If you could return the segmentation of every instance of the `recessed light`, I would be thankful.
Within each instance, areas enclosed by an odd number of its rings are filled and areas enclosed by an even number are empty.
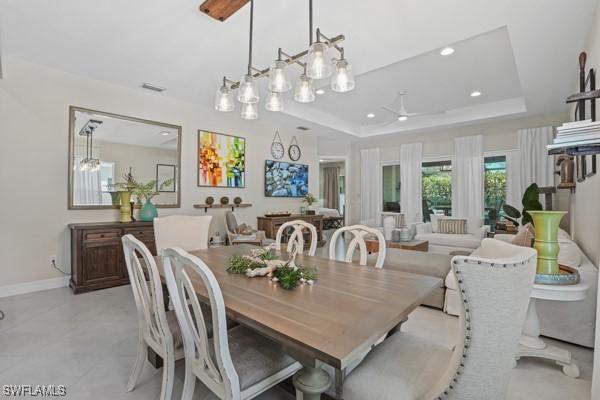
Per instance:
[[[317,95],[321,95],[325,94],[325,90],[323,89],[317,89],[316,92]]]
[[[442,49],[440,53],[443,56],[447,56],[452,54],[456,51],[451,47],[447,47],[443,49]]]
[[[481,92],[476,90],[477,91],[473,91],[470,95],[472,97],[478,97],[482,95],[482,93]]]
[[[367,119],[368,118],[370,119],[375,117],[375,114],[373,113],[368,113],[367,115]]]
[[[162,131],[161,134],[163,136],[168,136],[170,133],[166,131]]]
[[[400,121],[405,121],[409,118],[406,116],[399,116],[398,119]]]

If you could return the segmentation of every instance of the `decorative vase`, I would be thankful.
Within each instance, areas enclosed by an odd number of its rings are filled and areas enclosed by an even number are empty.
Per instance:
[[[120,206],[120,198],[121,192],[117,192],[119,191],[115,192],[110,192],[111,198],[111,202],[113,206]]]
[[[396,225],[396,218],[392,216],[388,216],[383,219],[383,229],[384,237],[387,241],[392,239],[392,233]]]
[[[120,200],[120,222],[125,223],[132,222],[131,215],[131,204],[130,206],[131,194],[126,191],[121,191],[119,196]]]
[[[532,217],[535,230],[535,241],[534,248],[538,251],[537,262],[537,274],[552,275],[560,273],[558,262],[559,245],[558,240],[558,230],[560,222],[563,217],[568,212],[560,211],[527,211]]]
[[[146,201],[146,202],[141,208],[138,216],[141,221],[149,222],[153,221],[154,218],[158,217],[158,213],[156,208],[154,204],[153,205],[150,201]]]

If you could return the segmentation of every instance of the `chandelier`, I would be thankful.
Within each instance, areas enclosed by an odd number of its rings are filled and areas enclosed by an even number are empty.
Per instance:
[[[260,97],[257,80],[264,77],[268,78],[268,92],[264,106],[266,110],[274,112],[285,111],[284,94],[292,89],[292,82],[288,73],[289,67],[294,64],[299,65],[302,69],[294,90],[293,99],[300,103],[310,103],[316,100],[314,81],[329,78],[331,90],[340,93],[348,92],[354,89],[355,83],[351,66],[345,58],[344,48],[339,45],[345,38],[341,35],[330,38],[321,33],[320,29],[316,28],[316,41],[313,41],[313,1],[309,0],[309,45],[308,49],[291,56],[279,48],[277,58],[269,68],[261,69],[254,68],[252,64],[254,0],[250,0],[249,56],[246,74],[238,81],[233,81],[224,76],[221,85],[216,93],[215,104],[215,110],[222,112],[232,112],[235,108],[234,93],[237,89],[236,99],[241,105],[241,118],[250,120],[258,118],[258,112]],[[330,52],[337,52],[339,58],[331,57]]]
[[[101,166],[100,159],[93,157],[93,134],[96,129],[104,121],[94,120],[89,120],[82,128],[79,133],[80,136],[86,136],[86,157],[81,160],[79,167],[81,171],[89,171],[94,172],[99,170]]]

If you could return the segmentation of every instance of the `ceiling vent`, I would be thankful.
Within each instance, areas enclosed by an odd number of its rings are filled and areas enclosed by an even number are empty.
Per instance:
[[[149,83],[145,82],[142,84],[142,88],[158,92],[162,92],[166,89],[165,88]]]
[[[298,126],[296,129],[303,131],[307,131],[311,129],[305,126]]]

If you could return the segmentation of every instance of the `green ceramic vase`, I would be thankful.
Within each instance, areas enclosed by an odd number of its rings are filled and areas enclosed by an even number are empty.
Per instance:
[[[131,216],[131,207],[130,202],[131,194],[126,191],[120,191],[120,197],[119,195],[120,201],[120,222],[127,223],[132,221]]]
[[[154,218],[158,217],[158,213],[156,208],[154,204],[153,205],[150,201],[146,201],[146,202],[141,208],[138,216],[141,221],[149,222],[153,221]]]
[[[527,211],[532,217],[535,229],[535,241],[534,248],[538,251],[537,262],[537,274],[559,274],[558,255],[559,251],[558,232],[560,221],[567,212],[561,211]]]

